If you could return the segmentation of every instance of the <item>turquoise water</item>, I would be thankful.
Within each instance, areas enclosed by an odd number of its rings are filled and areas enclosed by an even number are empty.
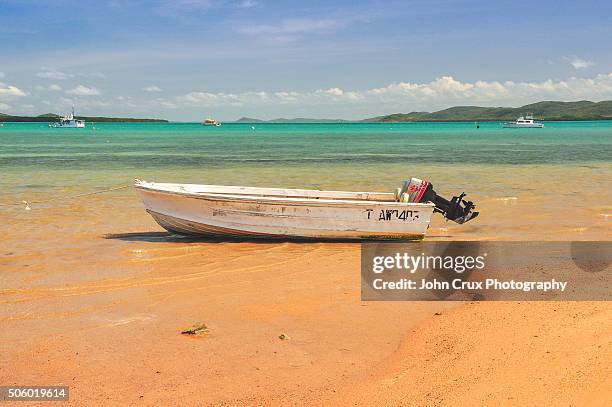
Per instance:
[[[136,124],[102,123],[86,129],[50,129],[44,124],[6,124],[0,131],[0,168],[39,166],[54,168],[68,165],[85,169],[103,166],[130,168],[143,166],[156,167],[195,167],[210,166],[221,167],[238,163],[257,162],[273,165],[288,165],[302,163],[317,165],[348,163],[384,163],[409,161],[419,163],[522,164],[609,161],[612,151],[612,121],[593,122],[566,122],[548,123],[545,129],[503,129],[496,123],[482,123],[479,130],[471,123],[339,124],[255,124],[255,131],[248,124],[226,124],[220,127],[206,127],[193,123],[160,124],[156,123]]]
[[[141,201],[130,186],[135,178],[151,181],[391,192],[411,176],[431,180],[437,192],[449,198],[463,191],[476,203],[481,214],[474,222],[459,227],[436,216],[430,231],[431,236],[459,236],[463,239],[610,239],[612,211],[612,121],[599,122],[548,122],[545,129],[502,129],[498,123],[481,123],[478,130],[474,123],[336,124],[254,124],[225,124],[220,127],[205,127],[195,123],[96,124],[94,131],[89,123],[86,129],[50,129],[44,124],[6,124],[0,128],[0,212],[22,229],[37,215],[42,223],[51,222],[56,231],[85,229],[125,231],[128,217],[134,221],[134,230],[148,230],[150,219],[143,210]],[[25,211],[22,200],[32,203],[32,211]],[[123,189],[91,195],[118,186],[127,186]],[[11,230],[11,223],[2,223]]]
[[[612,155],[612,121],[590,122],[548,122],[545,129],[502,129],[498,123],[481,123],[479,129],[472,123],[254,124],[225,124],[220,127],[205,127],[195,123],[101,123],[82,129],[49,129],[45,123],[6,123],[0,130],[0,186],[6,191],[18,192],[28,188],[41,190],[86,183],[93,187],[129,182],[135,177],[163,181],[316,187],[359,188],[386,188],[411,175],[427,178],[437,177],[437,183],[455,184],[459,181],[476,182],[486,179],[489,184],[503,180],[512,187],[515,176],[529,177],[530,171],[542,172],[547,169],[592,168],[595,172],[608,171]],[[496,173],[498,181],[486,178]]]

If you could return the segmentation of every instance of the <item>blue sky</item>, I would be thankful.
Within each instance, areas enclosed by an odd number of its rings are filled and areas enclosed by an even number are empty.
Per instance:
[[[66,111],[73,102],[81,114],[160,117],[176,120],[198,120],[207,115],[227,120],[245,116],[265,118],[286,117],[361,118],[396,112],[429,111],[456,105],[514,106],[540,100],[612,100],[612,3],[604,1],[561,2],[483,1],[342,1],[284,2],[260,0],[51,1],[0,1],[0,113],[29,114]]]

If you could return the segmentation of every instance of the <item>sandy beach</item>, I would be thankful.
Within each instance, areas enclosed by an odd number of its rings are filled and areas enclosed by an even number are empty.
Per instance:
[[[612,406],[612,2],[420,1],[347,1],[289,2],[260,0],[42,1],[0,1],[0,406],[178,406],[471,407]]]
[[[611,398],[610,352],[612,307],[607,302],[481,303],[417,302],[360,302],[359,243],[325,243],[194,241],[169,237],[144,211],[131,189],[104,195],[11,211],[13,224],[0,253],[2,288],[0,292],[0,340],[5,351],[0,354],[0,383],[11,384],[70,385],[71,405],[484,405],[605,405]],[[191,336],[180,332],[198,324],[206,324],[207,333]]]

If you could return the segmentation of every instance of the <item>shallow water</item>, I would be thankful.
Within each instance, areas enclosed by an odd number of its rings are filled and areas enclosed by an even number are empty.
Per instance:
[[[136,178],[154,181],[331,189],[390,191],[412,176],[431,180],[440,194],[448,196],[464,191],[479,205],[481,216],[463,227],[437,219],[429,234],[441,237],[487,239],[520,238],[555,238],[572,239],[610,237],[612,154],[612,121],[592,122],[549,122],[544,129],[502,129],[498,123],[481,123],[478,130],[474,123],[226,124],[220,127],[205,127],[195,123],[100,123],[83,129],[51,129],[41,123],[7,123],[0,131],[0,187],[3,192],[0,203],[7,204],[23,201],[42,201],[131,183]],[[32,205],[33,211],[65,207],[75,203],[98,211],[77,216],[98,216],[141,207],[138,199],[129,189],[104,194]],[[23,205],[1,206],[0,211],[9,211],[23,215]],[[122,232],[122,225],[118,223],[115,230]]]

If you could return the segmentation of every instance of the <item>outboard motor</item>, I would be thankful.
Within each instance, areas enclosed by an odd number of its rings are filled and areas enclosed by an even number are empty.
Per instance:
[[[431,202],[435,204],[435,212],[441,213],[444,217],[457,223],[462,224],[478,216],[479,212],[473,212],[475,205],[470,201],[462,200],[466,194],[462,193],[458,196],[454,196],[450,201],[438,195],[433,189],[433,185],[428,181],[421,180],[416,178],[410,178],[410,180],[405,182],[403,186],[398,192],[398,197],[401,202],[405,202],[422,203]]]

